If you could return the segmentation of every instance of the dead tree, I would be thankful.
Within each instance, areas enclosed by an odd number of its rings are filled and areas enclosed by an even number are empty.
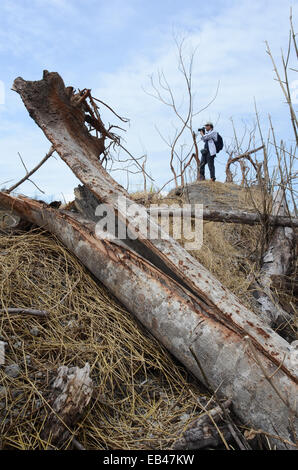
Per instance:
[[[200,163],[199,152],[197,142],[197,136],[194,131],[193,120],[215,100],[218,92],[219,85],[218,85],[214,98],[205,106],[198,110],[195,109],[193,86],[193,66],[196,55],[197,49],[192,50],[188,59],[186,58],[185,39],[179,41],[176,37],[174,38],[177,51],[178,65],[178,70],[181,74],[185,85],[186,95],[186,103],[182,111],[178,103],[182,98],[175,96],[175,92],[168,79],[163,71],[159,71],[157,75],[157,81],[152,74],[151,79],[151,92],[146,91],[147,94],[153,97],[172,110],[177,123],[173,137],[166,138],[157,126],[156,128],[161,138],[170,149],[170,168],[173,175],[172,181],[174,180],[176,188],[179,184],[178,178],[183,185],[183,180],[186,169],[194,162],[196,166],[197,178],[199,178],[199,171]],[[184,139],[186,135],[190,138],[191,145],[185,145]],[[181,147],[181,142],[184,151],[180,152],[177,148]]]
[[[63,242],[162,343],[204,383],[204,374],[190,353],[190,346],[195,351],[196,357],[203,360],[203,367],[214,390],[219,389],[221,397],[231,398],[236,412],[240,418],[258,428],[272,434],[277,433],[284,439],[291,440],[291,416],[295,413],[297,386],[296,371],[288,352],[289,345],[240,303],[238,299],[225,288],[195,259],[170,237],[164,236],[149,239],[147,235],[148,224],[156,234],[160,229],[150,218],[143,207],[137,206],[137,213],[129,211],[135,207],[125,190],[108,175],[98,160],[96,143],[82,122],[72,118],[71,105],[63,82],[59,74],[46,72],[42,81],[27,82],[20,78],[15,80],[14,88],[21,96],[31,115],[55,147],[56,151],[97,199],[105,204],[114,212],[118,223],[134,232],[135,237],[129,246],[120,240],[116,241],[97,231],[93,223],[72,214],[47,207],[43,204],[20,197],[16,198],[4,193],[0,193],[0,204],[56,234]],[[260,362],[266,373],[265,377],[244,339],[249,335],[260,357]],[[286,447],[278,438],[275,444],[280,447]],[[280,396],[275,390],[281,390],[283,400]]]
[[[261,174],[260,173],[260,166],[258,166],[256,162],[255,163],[251,157],[251,154],[258,152],[258,151],[263,149],[263,145],[255,149],[247,151],[244,153],[240,155],[238,155],[234,157],[231,155],[227,162],[226,167],[226,182],[233,182],[233,179],[230,167],[231,167],[231,165],[237,162],[242,163],[244,159],[247,159],[252,165],[255,170],[257,175]],[[243,169],[241,167],[242,179],[241,184],[244,185],[244,184],[247,180],[246,174],[243,173]]]
[[[279,71],[274,58],[271,52],[270,47],[266,40],[267,51],[272,63],[274,70],[276,78],[281,88],[283,94],[285,98],[289,109],[291,122],[294,134],[296,140],[296,144],[298,147],[298,122],[296,113],[294,108],[290,89],[289,70],[297,73],[297,69],[289,68],[289,60],[290,62],[292,43],[294,48],[294,57],[298,60],[298,48],[292,18],[292,10],[291,8],[290,19],[290,29],[288,47],[286,55],[284,55],[283,51],[281,52],[282,64],[282,71]]]
[[[288,354],[288,343],[268,328],[251,312],[244,307],[233,294],[229,292],[196,260],[171,238],[163,237],[149,240],[143,230],[151,223],[154,231],[159,229],[149,218],[144,208],[139,207],[137,215],[124,209],[119,197],[131,208],[134,203],[128,197],[127,193],[105,172],[97,158],[97,147],[83,124],[68,118],[68,103],[63,82],[59,75],[46,73],[43,80],[36,82],[27,82],[21,79],[15,81],[14,86],[21,96],[31,115],[41,127],[62,158],[95,196],[116,212],[118,222],[135,230],[136,239],[132,240],[132,248],[119,241],[108,240],[100,233],[95,234],[94,223],[21,197],[15,198],[2,192],[0,196],[0,204],[56,234],[63,242],[108,288],[161,341],[204,383],[204,375],[188,349],[193,348],[198,358],[204,358],[203,368],[208,372],[208,379],[214,389],[220,389],[221,396],[232,398],[236,413],[245,421],[270,433],[278,432],[284,439],[291,440],[289,424],[295,405],[294,398],[297,390],[295,369]],[[269,377],[274,375],[274,381],[264,377],[246,345],[244,339],[248,334],[261,357],[261,362]],[[287,391],[287,398],[282,400],[279,394],[273,393],[276,388]],[[284,448],[284,443],[278,439],[275,444]]]
[[[41,203],[21,196],[15,197],[0,192],[0,204],[7,209],[12,209],[19,215],[55,234],[78,258],[143,324],[159,340],[203,383],[208,379],[208,383],[218,394],[220,398],[231,398],[236,414],[247,424],[290,441],[293,434],[291,430],[296,421],[297,371],[289,353],[289,344],[248,310],[198,263],[182,250],[176,261],[185,263],[186,273],[190,268],[190,263],[198,281],[196,287],[206,286],[199,296],[191,289],[189,276],[185,275],[179,277],[171,272],[167,257],[163,264],[151,250],[150,258],[140,240],[134,240],[131,249],[125,241],[114,240],[96,229],[96,223],[75,214],[51,208]],[[285,448],[283,441],[275,440],[276,446]],[[246,337],[250,338],[254,350],[247,346]],[[176,244],[170,239],[169,249]],[[190,350],[195,351],[196,361]],[[209,294],[209,289],[213,291],[213,296]]]
[[[281,307],[272,289],[273,280],[277,276],[281,279],[288,275],[291,271],[292,265],[294,260],[295,248],[295,230],[291,227],[277,227],[274,231],[268,247],[262,258],[261,268],[257,278],[256,289],[254,293],[261,310],[262,316],[265,322],[272,326],[283,324],[292,320],[291,316]],[[287,211],[285,194],[283,190],[279,189],[274,199],[272,211],[273,215],[286,215]]]

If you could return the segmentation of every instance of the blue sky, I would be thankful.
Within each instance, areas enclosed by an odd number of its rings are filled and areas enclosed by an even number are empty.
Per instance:
[[[111,105],[122,115],[129,117],[131,121],[125,138],[127,148],[136,156],[148,153],[148,168],[159,187],[170,178],[168,149],[157,133],[156,125],[165,136],[173,132],[174,119],[165,107],[144,93],[143,88],[150,90],[149,75],[163,69],[179,98],[184,92],[181,78],[177,71],[173,33],[186,36],[190,48],[198,46],[193,78],[198,108],[203,107],[212,97],[220,79],[220,87],[216,102],[198,116],[195,124],[197,128],[208,119],[215,121],[225,141],[229,142],[232,135],[230,117],[233,117],[240,134],[243,128],[243,122],[252,123],[255,97],[265,129],[268,112],[272,115],[278,137],[291,141],[292,135],[288,129],[288,112],[278,85],[275,80],[270,60],[265,51],[265,40],[269,41],[273,53],[279,58],[281,47],[286,48],[288,38],[290,1],[286,0],[215,0],[210,3],[199,0],[153,0],[149,1],[139,0],[0,0],[0,42],[1,70],[0,79],[5,88],[5,102],[0,105],[0,184],[10,179],[18,180],[24,172],[18,157],[19,151],[29,169],[34,166],[48,150],[49,143],[29,116],[17,94],[10,90],[13,80],[18,76],[31,80],[41,79],[43,69],[59,72],[67,85],[72,85],[77,88],[92,88],[93,94]],[[33,179],[50,196],[61,199],[61,191],[68,200],[77,181],[65,164],[58,158],[49,160]],[[217,179],[224,181],[224,167],[227,156],[222,152],[217,158]],[[32,196],[36,194],[36,188],[28,182],[20,187],[20,192]],[[141,180],[131,178],[131,189],[137,189]],[[293,6],[294,20],[298,18],[298,3]],[[115,177],[123,184],[126,180],[120,172]],[[114,122],[113,117],[106,115],[107,119]]]

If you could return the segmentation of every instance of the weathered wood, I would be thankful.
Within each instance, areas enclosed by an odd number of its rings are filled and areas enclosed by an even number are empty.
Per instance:
[[[275,276],[283,277],[289,274],[294,260],[295,252],[295,232],[293,228],[287,227],[277,227],[274,231],[268,247],[263,256],[260,272],[255,284],[254,296],[255,296],[259,306],[263,320],[270,326],[275,326],[286,322],[290,322],[292,318],[280,305],[272,289],[272,283]],[[284,216],[287,214],[286,203],[283,190],[279,190],[274,198],[272,211],[273,217]]]
[[[295,236],[295,232],[292,227],[296,227],[296,223],[291,226],[283,228],[279,227],[275,229],[267,250],[263,256],[262,265],[262,274],[269,277],[277,275],[278,276],[285,276],[289,274],[294,260]],[[273,202],[273,217],[285,217],[287,214],[286,199],[283,190],[279,190],[276,195]]]
[[[217,406],[201,415],[190,424],[179,439],[174,443],[173,448],[175,450],[191,450],[202,449],[208,447],[216,447],[227,443],[232,437],[227,424],[223,428],[223,426],[216,428],[215,423],[223,422],[224,420],[223,408],[229,408],[232,401],[228,400],[221,406]],[[222,434],[223,438],[221,437],[220,433]]]
[[[242,318],[243,326],[223,322],[216,313],[216,307],[212,308],[204,300],[176,281],[156,266],[125,245],[125,241],[113,241],[97,231],[95,236],[95,223],[76,214],[50,208],[45,205],[21,196],[15,197],[0,192],[0,204],[55,234],[78,258],[143,324],[164,345],[202,382],[208,377],[208,383],[220,398],[231,398],[233,407],[239,418],[249,425],[288,440],[293,441],[293,426],[297,428],[297,421],[293,414],[296,406],[297,388],[297,368],[289,353],[289,344],[272,330],[264,325],[256,316],[246,309],[247,318]],[[270,384],[247,344],[244,335],[248,335],[268,376],[274,375]],[[286,448],[285,444],[279,440],[272,440],[279,448]],[[190,351],[190,347],[194,352],[196,357],[200,362],[200,368]],[[279,390],[285,399],[281,399],[275,388]],[[240,319],[243,312],[239,308],[238,315]]]
[[[44,441],[49,442],[53,445],[61,447],[69,437],[72,429],[84,412],[92,396],[93,388],[90,376],[90,366],[87,362],[83,368],[62,366],[58,370],[57,376],[53,382],[51,394],[48,400],[52,410],[46,418],[41,436]]]

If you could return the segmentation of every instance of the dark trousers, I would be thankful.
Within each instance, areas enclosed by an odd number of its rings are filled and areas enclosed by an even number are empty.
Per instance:
[[[200,175],[201,179],[205,179],[205,166],[207,163],[209,168],[210,174],[210,176],[212,180],[215,180],[215,168],[214,163],[215,155],[211,156],[208,149],[208,151],[204,152],[201,157],[200,170]]]

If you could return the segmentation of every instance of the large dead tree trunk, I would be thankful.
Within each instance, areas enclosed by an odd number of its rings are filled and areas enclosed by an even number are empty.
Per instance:
[[[263,258],[263,263],[258,280],[254,282],[253,289],[253,294],[256,299],[259,311],[264,322],[272,327],[292,323],[292,316],[288,313],[280,306],[271,289],[271,285],[272,279],[278,275],[282,276],[288,273],[293,259],[295,234],[294,229],[287,227],[277,227],[268,249]],[[95,213],[100,202],[86,186],[78,186],[75,190],[75,204],[78,211],[87,218],[95,221],[99,220]],[[174,217],[201,217],[202,213],[192,208],[187,209],[175,208],[154,207],[147,210],[150,215],[156,217],[159,215],[170,214]],[[204,210],[203,215],[210,220],[225,220],[226,215],[229,222],[239,222],[245,218],[246,214],[242,217],[240,213],[235,216],[236,212],[231,213],[224,211]],[[293,336],[291,329],[288,327],[283,330],[290,336]],[[277,216],[277,211],[273,210],[272,220]],[[137,249],[135,241],[130,247]],[[138,252],[144,255],[139,244]],[[252,220],[256,220],[254,216],[251,220],[248,216],[248,224]]]
[[[270,326],[275,326],[287,322],[291,322],[292,318],[280,305],[272,289],[272,282],[276,277],[283,278],[289,274],[291,269],[295,254],[295,232],[293,228],[289,227],[276,227],[267,249],[263,256],[261,268],[256,284],[254,294],[258,302],[263,320]],[[284,192],[281,188],[274,197],[272,212],[272,217],[287,215],[287,210]]]
[[[12,210],[20,216],[48,230],[57,236],[81,261],[152,333],[161,342],[203,383],[217,391],[219,397],[231,399],[236,413],[248,425],[292,442],[297,431],[296,407],[297,389],[297,369],[289,354],[289,344],[272,330],[264,326],[252,312],[240,306],[237,314],[239,319],[238,324],[225,320],[231,313],[222,314],[218,306],[207,303],[200,297],[194,294],[184,285],[176,281],[156,266],[126,246],[124,242],[108,240],[104,234],[97,231],[95,237],[95,223],[76,214],[51,208],[39,202],[23,197],[15,197],[0,192],[0,205],[8,210]],[[234,298],[221,286],[225,293],[226,311]],[[292,447],[282,440],[272,439],[278,448]],[[205,276],[204,272],[198,272],[198,276]],[[218,283],[214,283],[213,288],[217,289]],[[205,277],[205,282],[211,279]]]

